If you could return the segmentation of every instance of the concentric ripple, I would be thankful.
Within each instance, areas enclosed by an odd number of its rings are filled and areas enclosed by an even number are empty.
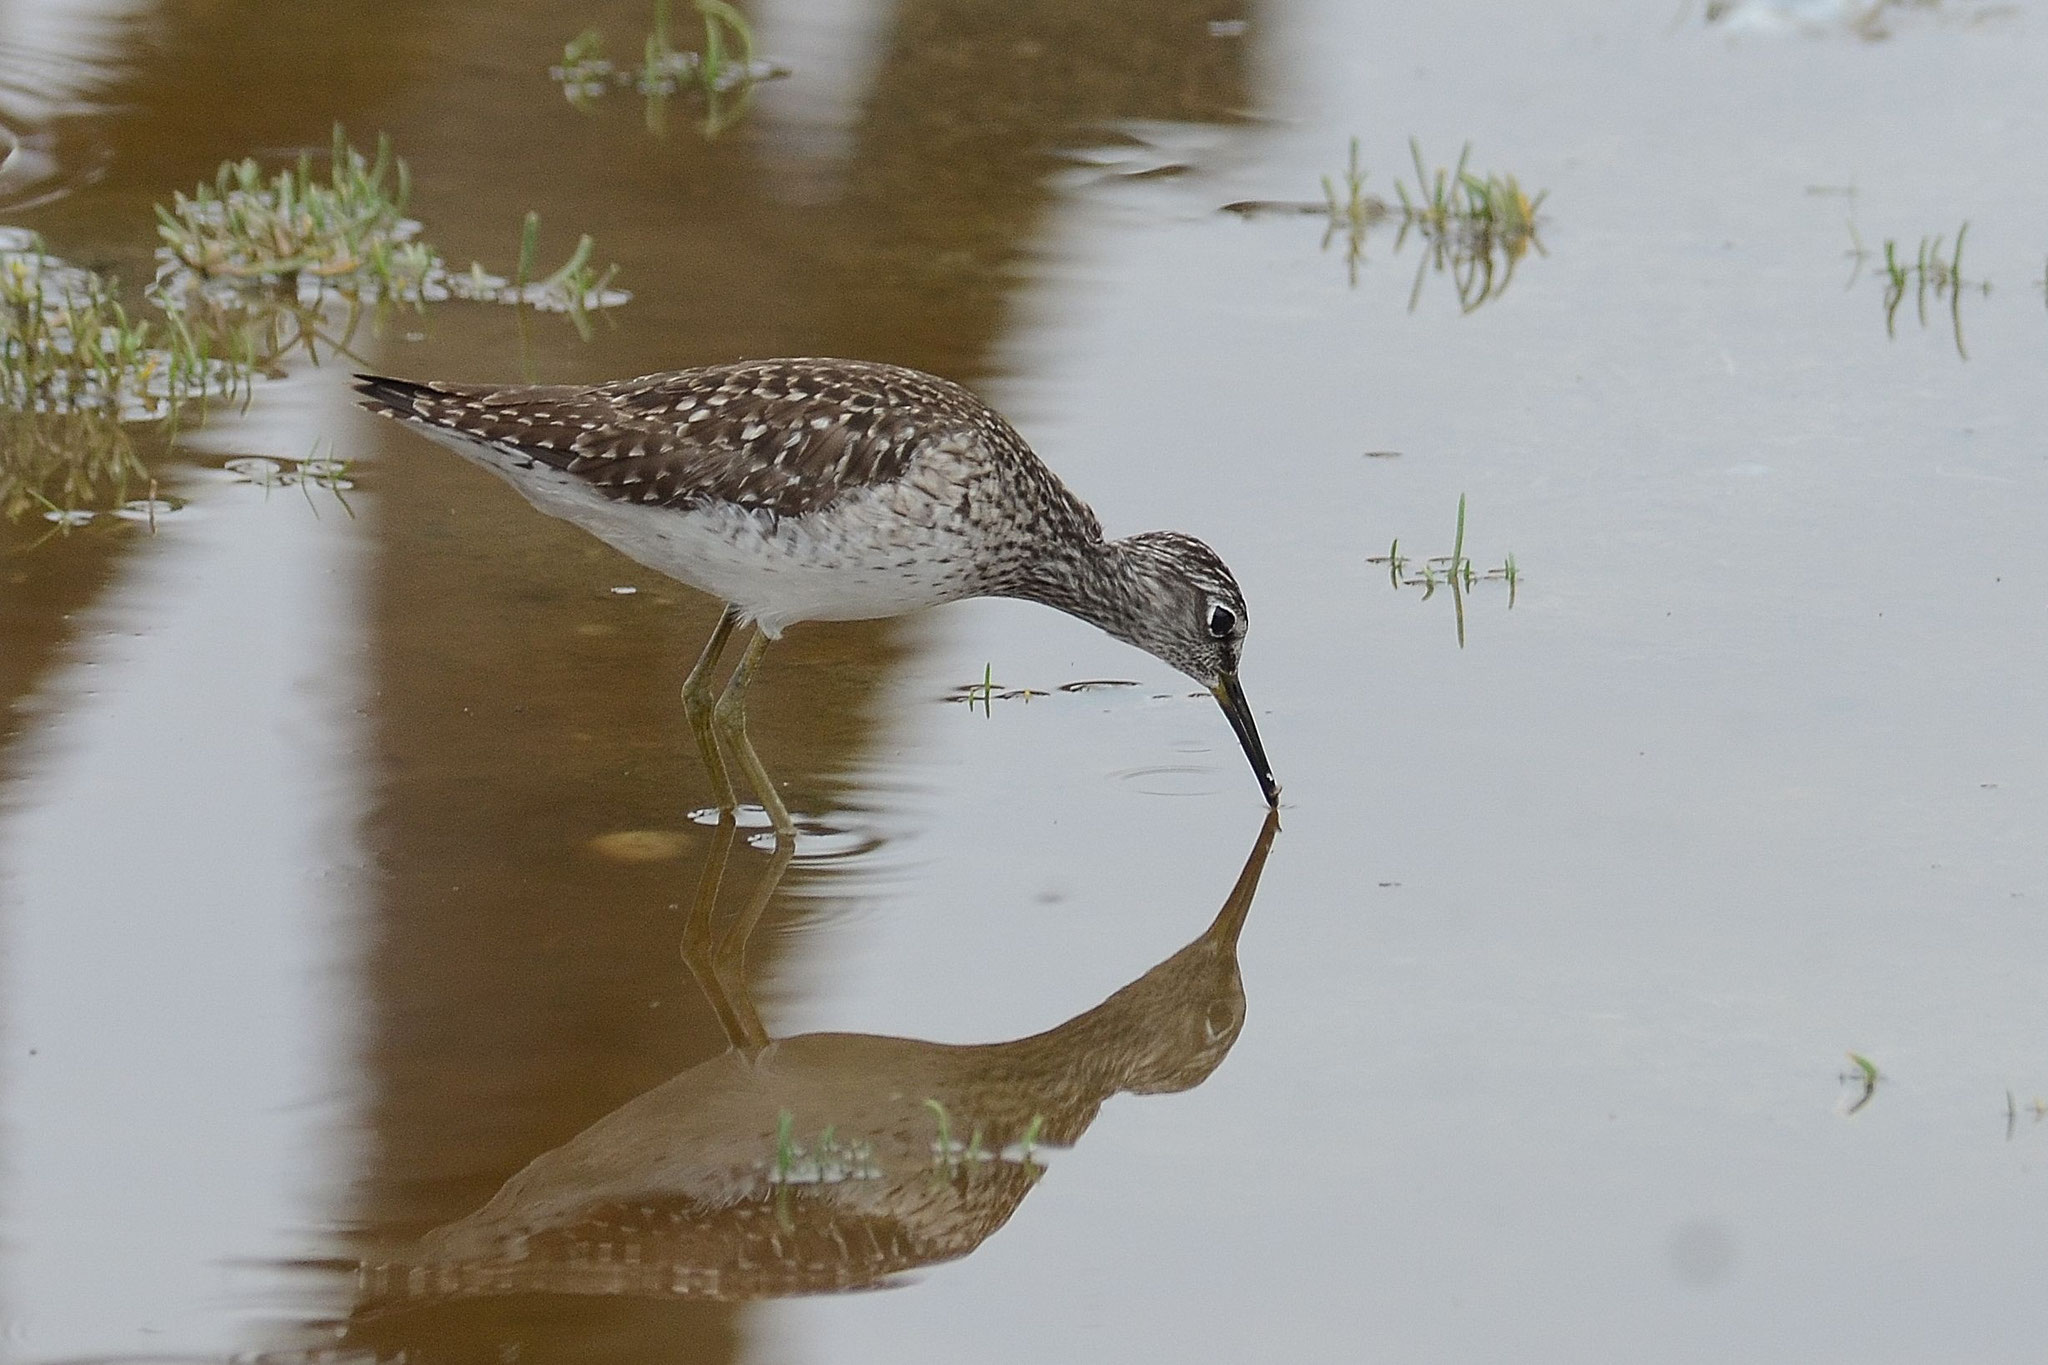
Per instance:
[[[0,18],[0,215],[15,215],[63,197],[100,179],[113,153],[101,135],[99,97],[117,78],[112,59],[119,42],[119,24],[96,24],[90,33],[48,35],[11,33],[7,21]],[[49,48],[36,40],[52,37]]]

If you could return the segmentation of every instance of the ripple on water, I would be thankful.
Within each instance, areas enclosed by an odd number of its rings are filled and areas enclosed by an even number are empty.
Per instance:
[[[9,44],[0,44],[0,213],[10,214],[45,205],[101,178],[111,156],[110,149],[99,140],[91,94],[108,84],[109,74],[93,62]]]
[[[796,862],[809,865],[844,863],[867,855],[882,847],[885,841],[881,831],[844,813],[816,816],[792,813],[797,832]],[[766,811],[757,804],[742,804],[733,815],[738,831],[750,846],[769,852],[775,845],[775,832]],[[692,810],[686,818],[699,825],[717,826],[722,814],[715,806]]]
[[[1175,797],[1216,795],[1223,790],[1218,772],[1213,767],[1189,765],[1158,765],[1120,771],[1114,775],[1117,780],[1142,794]]]
[[[47,132],[37,133],[12,126],[0,109],[0,212],[10,213],[36,206],[55,196],[46,192],[58,176],[61,164],[54,153],[54,138]]]
[[[107,517],[152,526],[158,521],[180,512],[186,507],[185,500],[164,496],[151,499],[132,500],[109,512],[101,512],[80,508],[52,508],[42,513],[43,518],[61,527],[83,527]]]
[[[285,471],[282,462],[265,457],[237,457],[225,461],[223,468],[239,481],[263,484],[272,484],[282,481]]]
[[[160,495],[153,498],[137,499],[126,502],[113,512],[114,516],[126,520],[140,522],[151,522],[183,510],[186,504],[182,499]]]
[[[334,459],[306,459],[288,467],[285,462],[268,457],[244,456],[225,460],[220,468],[235,482],[251,483],[265,488],[297,486],[301,484],[336,493],[351,491],[356,487],[355,479],[347,476],[352,467],[348,462]]]

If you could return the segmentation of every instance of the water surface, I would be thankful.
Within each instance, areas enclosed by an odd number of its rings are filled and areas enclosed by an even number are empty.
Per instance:
[[[5,40],[90,65],[94,81],[4,109],[58,159],[9,213],[73,259],[146,278],[152,203],[231,158],[387,130],[414,167],[415,210],[453,257],[506,261],[529,207],[561,250],[587,229],[636,295],[583,342],[565,322],[450,304],[365,340],[363,362],[407,375],[581,381],[760,354],[851,354],[919,365],[975,385],[1120,533],[1175,526],[1209,538],[1239,574],[1254,612],[1244,678],[1287,802],[1237,954],[1243,1017],[1199,1085],[1106,1096],[1085,1130],[998,1170],[986,1231],[872,1292],[758,1297],[617,1278],[398,1301],[358,1274],[452,1242],[518,1173],[736,1046],[679,951],[715,832],[675,693],[716,608],[535,512],[484,473],[350,409],[340,366],[300,367],[151,466],[187,506],[156,528],[0,529],[0,962],[0,1311],[8,1360],[349,1352],[409,1360],[1664,1359],[2031,1360],[2042,1337],[2048,1004],[2044,422],[2046,191],[2037,181],[2043,36],[2032,12],[1896,5],[1881,39],[1818,6],[1782,16],[1586,3],[1392,11],[1335,3],[1045,4],[760,5],[761,45],[794,69],[714,142],[678,110],[657,139],[630,94],[575,112],[545,77],[564,40],[594,23],[630,52],[647,20],[634,6],[269,12],[246,6],[10,19]],[[901,622],[797,628],[769,657],[751,706],[761,750],[816,833],[753,927],[743,987],[765,1033],[998,1046],[1080,1019],[1204,933],[1261,833],[1258,793],[1215,704],[1154,661],[1041,607],[976,602]],[[1315,199],[1356,136],[1370,192],[1391,198],[1410,139],[1545,190],[1541,246],[1477,309],[1385,225],[1365,237],[1355,273],[1316,217],[1221,213],[1237,201]],[[1887,314],[1885,280],[1844,253],[1954,232],[1970,222],[1960,310]],[[1471,558],[1521,573],[1466,597],[1393,588],[1371,556],[1448,554],[1461,494]],[[227,479],[229,456],[305,459],[323,441],[355,463],[349,507]],[[738,915],[768,856],[740,842],[720,915]],[[947,700],[983,677],[1044,696]],[[895,1161],[933,1140],[910,1110]],[[1881,1072],[1862,1106],[1853,1051]]]

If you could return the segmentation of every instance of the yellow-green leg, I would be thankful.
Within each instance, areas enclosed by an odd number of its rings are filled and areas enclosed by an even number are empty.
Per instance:
[[[696,740],[720,810],[728,814],[735,811],[738,802],[713,730],[717,699],[711,687],[711,679],[718,661],[739,618],[738,610],[727,605],[683,687],[682,698],[686,715]]]
[[[794,824],[768,772],[753,748],[747,734],[745,712],[745,691],[768,643],[768,637],[757,630],[714,708],[713,719],[729,745],[773,823],[779,843],[795,840]]]

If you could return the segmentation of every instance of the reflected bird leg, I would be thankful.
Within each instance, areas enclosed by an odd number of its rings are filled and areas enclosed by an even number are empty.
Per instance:
[[[760,1030],[760,1019],[751,1005],[739,1005],[725,993],[725,984],[719,975],[719,936],[714,922],[719,914],[719,884],[725,880],[725,865],[733,853],[733,838],[740,831],[729,814],[719,822],[719,832],[711,841],[711,851],[705,855],[705,868],[696,880],[696,898],[690,902],[690,916],[682,925],[682,962],[690,972],[725,1032],[725,1041],[735,1048],[749,1048],[754,1036],[747,1023]]]
[[[720,938],[710,963],[711,973],[732,1016],[727,1030],[734,1043],[751,1060],[771,1041],[754,1005],[746,980],[746,949],[752,935],[796,852],[793,839],[778,838],[774,853],[738,919]]]
[[[795,840],[794,824],[766,768],[754,750],[746,732],[745,693],[760,659],[770,640],[758,629],[713,709],[713,719],[740,763],[775,828],[778,845]]]
[[[736,823],[729,817],[722,819],[707,857],[685,926],[680,951],[681,958],[705,996],[731,1046],[752,1058],[770,1041],[748,991],[745,976],[745,948],[794,854],[793,842],[778,840],[777,850],[737,921],[722,935],[715,932],[716,904],[737,831]]]
[[[725,999],[713,969],[717,939],[714,927],[718,895],[736,833],[736,823],[729,814],[719,820],[684,927],[679,956],[707,998],[733,1046],[738,1046],[743,1034],[736,1027],[730,1002]]]
[[[682,692],[682,699],[687,719],[694,734],[720,810],[730,816],[737,807],[736,797],[712,729],[716,698],[710,685],[713,672],[739,617],[737,609],[728,605],[724,609],[698,660],[686,678]]]

